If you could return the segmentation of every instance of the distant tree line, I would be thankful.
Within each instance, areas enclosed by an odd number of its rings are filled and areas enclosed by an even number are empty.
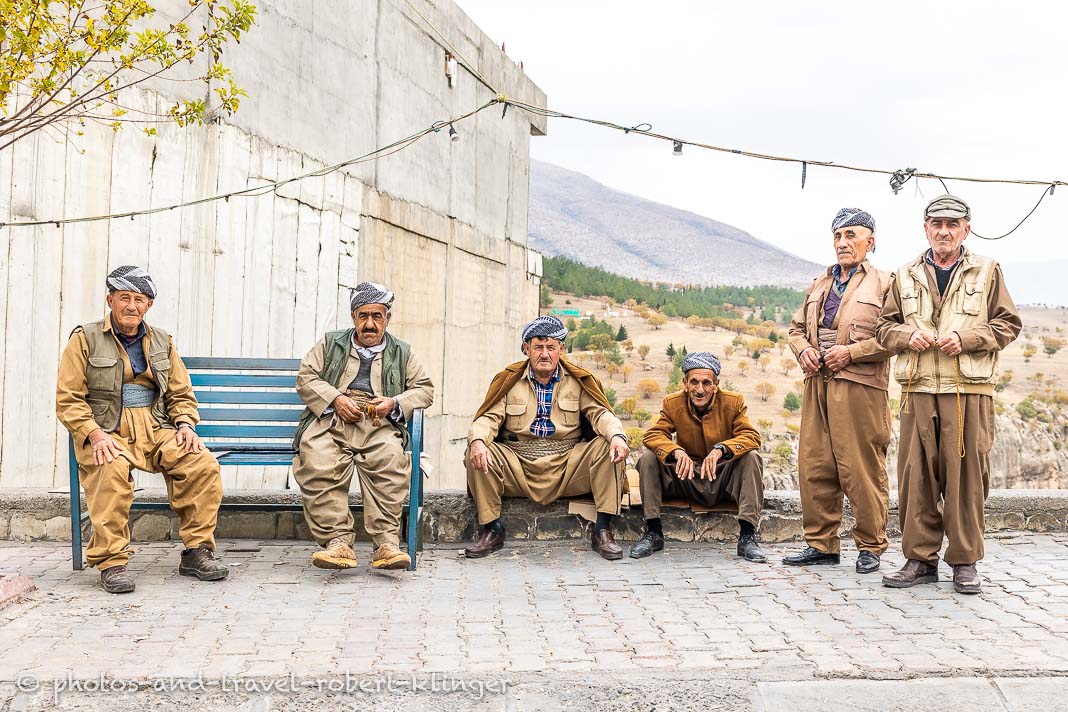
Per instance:
[[[776,307],[780,308],[779,321],[786,323],[801,304],[803,292],[790,288],[768,285],[745,287],[727,286],[705,287],[671,285],[662,283],[649,283],[611,273],[599,268],[586,266],[566,257],[544,257],[543,262],[543,284],[556,291],[568,292],[580,296],[608,297],[621,304],[629,300],[658,310],[670,317],[733,318],[738,316],[737,307],[751,310],[749,324],[758,323],[766,319],[774,321]]]

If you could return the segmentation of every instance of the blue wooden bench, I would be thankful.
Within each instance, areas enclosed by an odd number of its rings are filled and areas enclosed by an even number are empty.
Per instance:
[[[201,423],[197,427],[197,432],[222,465],[253,466],[291,465],[294,455],[292,440],[304,405],[294,388],[300,361],[295,359],[191,357],[184,359],[200,408]],[[421,507],[424,503],[420,462],[423,440],[423,409],[416,409],[408,425],[412,467],[409,501],[404,507],[402,530],[406,532],[407,550],[411,560],[410,571],[416,568],[417,550],[420,546]],[[89,513],[82,513],[78,466],[72,438],[69,448],[71,526],[73,569],[83,570],[82,529]],[[224,503],[219,507],[223,511],[303,511],[302,505],[293,503]],[[131,509],[150,510],[169,510],[169,502],[134,502]],[[362,511],[362,504],[350,507],[355,511]]]

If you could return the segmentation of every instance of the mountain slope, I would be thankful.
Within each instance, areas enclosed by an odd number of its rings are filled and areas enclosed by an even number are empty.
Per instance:
[[[546,163],[532,161],[528,233],[531,247],[551,256],[561,255],[626,276],[646,280],[713,285],[743,285],[770,284],[804,288],[822,267],[802,259],[731,226],[696,214],[613,190],[583,175]],[[698,255],[716,255],[715,259],[699,259]]]

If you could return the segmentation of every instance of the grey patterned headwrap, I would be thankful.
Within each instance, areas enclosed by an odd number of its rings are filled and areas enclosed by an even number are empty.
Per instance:
[[[394,293],[384,285],[372,282],[362,282],[353,289],[350,296],[350,309],[353,311],[362,306],[370,304],[381,304],[388,310],[390,310],[395,298]]]
[[[561,320],[554,316],[541,316],[528,323],[522,332],[522,340],[525,344],[535,337],[553,338],[563,342],[568,334],[567,329]]]
[[[721,371],[721,364],[718,358],[709,352],[691,352],[685,357],[682,363],[681,368],[684,374],[694,369],[705,369],[712,370],[718,379]]]
[[[832,222],[832,233],[844,227],[855,226],[865,227],[875,232],[876,226],[874,218],[868,212],[855,208],[843,208],[837,214]]]
[[[145,295],[150,299],[155,299],[157,292],[155,283],[146,271],[140,267],[129,265],[123,265],[114,270],[106,277],[106,284],[109,292],[122,291],[138,292]]]

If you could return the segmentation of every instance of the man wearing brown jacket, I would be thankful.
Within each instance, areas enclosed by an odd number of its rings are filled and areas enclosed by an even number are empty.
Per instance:
[[[205,580],[225,579],[229,569],[214,557],[214,534],[222,493],[219,464],[201,442],[193,427],[199,422],[198,405],[187,372],[170,336],[159,327],[151,327],[143,321],[156,296],[156,284],[141,267],[121,266],[108,275],[106,300],[111,313],[102,320],[76,327],[62,355],[57,379],[56,406],[58,419],[72,435],[93,532],[86,551],[87,564],[99,568],[102,588],[111,593],[133,592],[135,584],[126,567],[131,554],[129,514],[134,495],[132,469],[163,473],[172,509],[180,516],[179,533],[185,545],[178,572]]]
[[[665,398],[658,418],[644,435],[643,442],[648,449],[638,461],[642,505],[647,527],[643,537],[631,548],[631,558],[643,558],[663,549],[664,541],[660,512],[664,498],[679,498],[705,506],[714,506],[727,502],[737,503],[740,532],[736,552],[749,561],[762,562],[766,559],[755,538],[763,506],[763,462],[757,450],[760,444],[760,434],[750,423],[741,394],[719,390],[720,361],[709,352],[693,352],[683,361],[684,389]]]
[[[971,209],[962,199],[947,194],[931,201],[925,209],[924,226],[930,248],[897,271],[877,328],[880,344],[898,355],[894,376],[902,387],[899,454],[897,459],[902,550],[908,560],[901,570],[882,579],[885,585],[899,588],[938,581],[937,563],[944,536],[949,540],[944,559],[953,569],[954,589],[961,593],[980,593],[981,585],[975,564],[984,556],[984,506],[989,487],[989,454],[994,438],[993,394],[998,378],[998,353],[1018,336],[1023,326],[997,261],[969,252],[962,244],[970,233]]]
[[[798,460],[803,526],[807,549],[783,558],[783,564],[799,566],[839,563],[844,496],[848,496],[855,519],[853,537],[859,552],[855,567],[858,573],[872,573],[880,567],[880,557],[887,547],[888,491],[886,457],[890,434],[888,390],[890,354],[875,340],[876,325],[892,276],[871,266],[866,255],[875,248],[875,221],[868,212],[847,207],[839,212],[831,223],[837,262],[813,281],[789,327],[789,343],[805,375]]]
[[[620,510],[624,479],[623,463],[630,450],[620,420],[615,416],[598,380],[593,375],[562,358],[567,329],[557,317],[542,315],[526,326],[522,335],[524,359],[505,368],[492,380],[486,397],[470,427],[466,462],[468,491],[474,499],[480,526],[477,541],[465,549],[466,558],[481,558],[503,547],[506,531],[500,520],[502,496],[523,497],[540,504],[549,504],[559,498],[593,494],[598,516],[591,533],[591,549],[607,560],[621,560],[623,552],[611,533],[611,521]]]

